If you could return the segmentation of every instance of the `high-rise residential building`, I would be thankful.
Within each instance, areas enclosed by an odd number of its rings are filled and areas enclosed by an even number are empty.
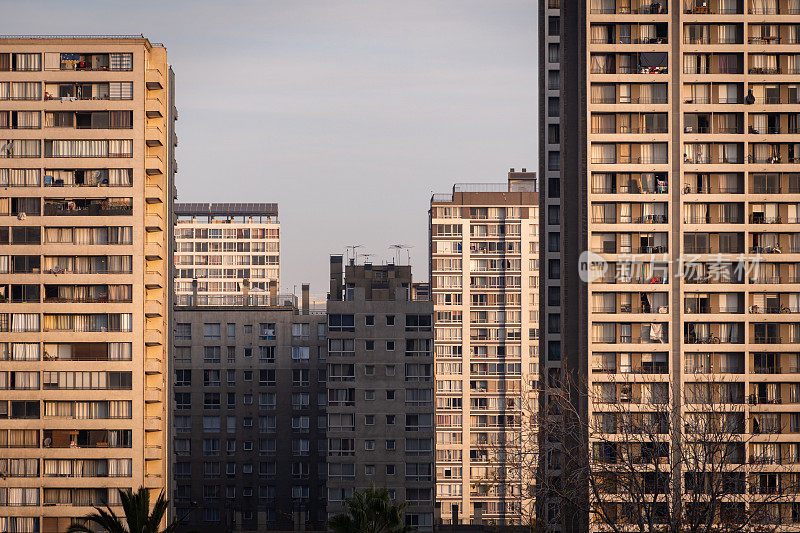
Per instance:
[[[433,529],[433,410],[432,305],[427,295],[412,282],[411,267],[406,265],[343,264],[343,256],[331,256],[331,284],[328,303],[328,514],[333,515],[344,511],[344,501],[356,490],[387,488],[394,501],[409,503],[404,512],[404,522],[422,531]]]
[[[240,303],[243,295],[247,292],[254,297],[259,293],[266,295],[272,281],[280,289],[280,224],[278,220],[278,205],[273,203],[176,203],[175,208],[177,219],[175,230],[176,243],[175,264],[175,291],[179,305],[189,304],[189,298],[196,291],[201,300],[194,305],[230,305]]]
[[[265,300],[262,295],[243,295],[235,305],[189,304],[175,306],[174,361],[174,425],[173,501],[177,517],[189,515],[184,527],[186,531],[324,531],[327,518],[325,505],[326,489],[326,313],[310,309],[307,286],[303,286],[301,306],[294,295],[278,295],[274,288]]]
[[[430,208],[430,288],[434,304],[436,404],[436,446],[437,520],[444,524],[481,524],[528,525],[535,519],[531,497],[536,454],[536,437],[530,434],[523,420],[536,410],[538,370],[539,203],[534,172],[510,170],[507,184],[455,184],[451,193],[433,195]]]
[[[796,169],[800,151],[797,144],[800,74],[800,4],[794,0],[594,0],[589,2],[541,1],[540,39],[543,73],[540,103],[546,122],[540,143],[543,165],[556,181],[544,196],[561,199],[561,216],[553,231],[561,231],[561,275],[546,280],[546,294],[562,307],[560,350],[546,348],[547,360],[588,381],[589,393],[582,416],[588,421],[620,404],[646,414],[665,401],[671,412],[695,421],[720,414],[733,422],[743,442],[741,465],[763,464],[763,448],[773,442],[764,425],[782,432],[775,454],[791,454],[800,439],[797,388],[800,384],[800,326],[796,322],[800,268],[800,175]],[[778,472],[753,474],[748,465],[744,470],[755,494],[790,485],[792,473]],[[579,280],[579,254],[586,249],[598,254],[604,270],[592,273],[587,284]],[[789,501],[768,504],[763,519],[796,522],[798,514]],[[571,530],[572,518],[554,507],[548,518]],[[670,425],[670,443],[682,442],[685,423]],[[680,492],[690,490],[679,480],[671,480]],[[623,515],[625,508],[608,508]]]
[[[120,505],[116,489],[146,487],[158,494],[168,481],[168,349],[171,310],[170,269],[175,134],[174,79],[164,46],[141,36],[41,37],[4,37],[0,39],[0,296],[3,302],[0,320],[0,531],[63,532],[74,519],[91,512],[94,505]]]

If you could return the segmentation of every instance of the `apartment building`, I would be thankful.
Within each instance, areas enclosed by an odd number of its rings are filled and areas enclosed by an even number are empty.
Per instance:
[[[795,393],[800,385],[800,330],[797,323],[800,246],[800,175],[797,171],[800,53],[800,4],[794,0],[596,0],[577,2],[541,2],[540,45],[547,55],[546,75],[561,70],[560,84],[543,87],[539,105],[548,107],[547,127],[560,126],[560,138],[541,137],[543,164],[557,160],[560,198],[562,244],[560,282],[546,280],[548,296],[560,285],[574,288],[569,298],[561,288],[565,319],[561,319],[562,352],[547,350],[571,375],[587,378],[590,392],[583,414],[587,422],[622,405],[648,415],[665,405],[686,420],[702,420],[718,414],[730,421],[747,444],[741,445],[741,464],[752,465],[743,473],[755,500],[790,486],[797,467],[794,451],[800,442],[800,399]],[[797,524],[798,512],[791,500],[766,504],[762,521]],[[579,282],[577,252],[590,250],[601,257],[586,283]],[[572,529],[572,517],[553,508],[547,517],[561,528]],[[671,426],[671,443],[681,442],[683,424]],[[616,429],[610,422],[603,431],[590,433],[603,440]],[[625,505],[609,505],[624,520]],[[620,501],[611,491],[603,501]]]
[[[259,295],[241,296],[238,305],[180,305],[175,306],[174,362],[174,464],[173,499],[177,517],[189,515],[183,530],[211,532],[246,531],[324,531],[327,518],[325,506],[326,448],[326,314],[309,312],[307,284],[303,286],[301,306],[293,295],[283,296],[273,290],[266,301]]]
[[[164,46],[141,36],[21,37],[0,38],[0,299],[0,530],[26,532],[61,532],[97,505],[118,506],[117,488],[150,488],[156,493],[166,488],[168,476],[167,352],[171,303],[170,268],[175,133],[174,78]]]
[[[343,256],[331,256],[331,284],[328,303],[328,515],[334,515],[344,511],[344,500],[358,490],[374,487],[387,489],[396,503],[409,503],[404,512],[405,523],[425,532],[433,529],[433,415],[432,304],[423,290],[418,295],[409,266],[343,263]]]
[[[175,291],[179,305],[185,305],[195,290],[205,304],[228,305],[240,303],[245,291],[254,297],[259,293],[266,295],[272,281],[280,289],[280,224],[278,220],[278,205],[273,203],[178,203],[174,206],[177,217],[175,232],[176,241],[175,266]]]
[[[539,284],[539,203],[534,172],[510,170],[506,184],[455,184],[451,193],[433,195],[430,208],[430,285],[434,306],[434,352],[436,388],[436,498],[437,524],[466,524],[529,525],[536,518],[531,498],[538,451],[536,438],[522,421],[536,411],[539,350],[538,288]]]

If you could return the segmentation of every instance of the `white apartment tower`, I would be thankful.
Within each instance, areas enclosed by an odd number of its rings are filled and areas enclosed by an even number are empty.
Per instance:
[[[511,170],[507,184],[456,184],[451,193],[433,195],[430,210],[430,284],[434,307],[434,333],[436,441],[436,510],[438,523],[527,525],[533,520],[532,488],[537,449],[535,436],[529,434],[523,421],[536,410],[535,388],[538,378],[538,347],[539,205],[534,172]]]

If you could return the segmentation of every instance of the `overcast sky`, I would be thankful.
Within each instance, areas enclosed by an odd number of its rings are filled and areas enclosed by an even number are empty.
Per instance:
[[[179,201],[278,202],[282,229],[282,273],[284,293],[309,280],[312,294],[325,294],[328,284],[328,255],[344,252],[347,244],[361,244],[377,263],[394,256],[388,245],[396,243],[411,245],[415,279],[427,279],[427,212],[431,192],[447,192],[454,182],[503,181],[509,167],[537,168],[537,24],[535,0],[392,0],[110,1],[75,0],[64,2],[28,0],[14,3],[13,13],[0,22],[0,32],[11,34],[143,34],[154,42],[164,42],[176,76],[178,120]]]

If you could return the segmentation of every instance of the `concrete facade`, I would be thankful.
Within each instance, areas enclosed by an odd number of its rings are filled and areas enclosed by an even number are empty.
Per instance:
[[[755,498],[765,498],[761,482],[787,488],[797,469],[794,452],[799,429],[795,419],[799,330],[796,323],[799,266],[797,149],[798,69],[800,6],[791,1],[739,2],[714,1],[570,2],[542,1],[541,46],[560,43],[561,51],[548,61],[547,70],[562,70],[561,83],[547,89],[541,105],[561,109],[561,118],[546,121],[561,125],[561,143],[541,143],[542,150],[561,151],[559,179],[573,184],[569,197],[562,195],[563,212],[577,213],[582,225],[565,231],[576,245],[569,248],[597,252],[610,267],[589,283],[573,283],[577,297],[568,298],[578,340],[559,358],[568,372],[588,379],[591,395],[583,412],[587,420],[623,403],[640,412],[652,411],[663,398],[675,416],[701,418],[713,410],[741,418],[744,463],[760,465],[747,474]],[[787,500],[766,506],[764,520],[797,525],[796,503]],[[554,509],[551,518],[564,529],[572,529],[569,515]],[[574,278],[579,266],[575,258],[563,261],[563,270]],[[761,434],[764,422],[779,428],[780,437]],[[700,402],[698,392],[716,390],[716,401]],[[680,427],[669,432],[673,443],[682,438]],[[762,466],[764,449],[771,450],[766,466]],[[566,136],[574,149],[567,151]]]
[[[343,512],[343,501],[356,490],[386,487],[395,501],[410,503],[404,512],[405,523],[424,531],[433,528],[433,379],[431,303],[426,294],[417,299],[410,266],[382,265],[343,265],[342,256],[331,256],[331,287],[328,305],[328,515]]]
[[[174,188],[174,79],[164,47],[141,36],[41,38],[11,37],[0,39],[0,279],[3,301],[0,326],[0,443],[0,497],[0,530],[62,532],[74,518],[90,513],[93,505],[118,504],[116,488],[150,487],[156,494],[166,487],[168,475],[167,391],[170,290],[171,217]]]
[[[539,354],[538,286],[539,282],[539,199],[536,192],[535,172],[510,170],[507,184],[456,184],[451,193],[434,195],[431,200],[430,227],[431,290],[434,306],[436,381],[436,438],[437,523],[448,525],[529,525],[535,516],[532,500],[537,443],[522,420],[536,410]]]
[[[276,296],[269,306],[254,298],[247,301],[255,305],[221,306],[176,306],[174,345],[174,491],[172,495],[178,517],[189,513],[186,531],[325,531],[326,423],[326,314],[304,314],[293,296]]]

